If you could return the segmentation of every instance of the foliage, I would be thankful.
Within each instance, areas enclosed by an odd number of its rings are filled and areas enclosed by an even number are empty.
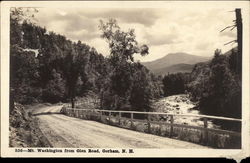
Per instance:
[[[202,96],[202,94],[206,92],[205,90],[207,89],[208,81],[210,75],[210,71],[209,64],[207,63],[199,63],[195,65],[190,75],[190,79],[191,81],[187,84],[187,88],[188,90],[192,95],[192,100],[195,101],[199,101]]]
[[[192,81],[189,85],[189,89],[195,99],[199,101],[199,107],[201,112],[205,114],[223,116],[241,118],[241,82],[238,72],[234,70],[238,69],[235,66],[237,61],[235,58],[237,53],[233,51],[228,55],[223,55],[220,50],[216,50],[213,58],[209,64],[200,65],[196,65],[193,70],[192,75],[196,76],[198,74],[196,79]]]
[[[138,53],[139,53],[143,56],[148,54],[148,47],[147,45],[143,45],[139,48],[138,43],[135,39],[136,38],[134,29],[129,29],[129,31],[127,32],[122,31],[118,25],[117,26],[117,21],[114,19],[110,19],[109,21],[105,23],[101,20],[100,23],[99,28],[102,32],[102,33],[101,37],[105,39],[108,43],[109,45],[112,62],[117,64],[117,63],[129,60],[133,62],[134,61],[133,56],[133,54]]]
[[[186,87],[186,85],[189,81],[189,74],[187,73],[178,73],[174,74],[169,74],[165,76],[164,77],[162,81],[163,82],[163,86],[164,96],[168,96],[172,95],[185,93]]]
[[[145,67],[139,63],[134,63],[133,54],[139,53],[143,56],[148,54],[148,49],[147,45],[143,45],[139,48],[136,38],[135,33],[133,29],[131,29],[127,32],[122,31],[117,24],[116,20],[112,19],[105,23],[102,20],[99,27],[102,32],[101,38],[102,37],[108,42],[110,50],[110,55],[108,59],[108,62],[110,73],[107,73],[106,83],[103,86],[101,94],[101,107],[106,109],[129,110],[134,109],[132,110],[150,111],[151,100],[156,97],[157,91],[160,92],[158,89],[155,89],[155,85],[151,83],[153,83],[153,77]]]
[[[13,101],[19,102],[23,104],[28,104],[36,102],[53,102],[65,101],[70,98],[73,99],[77,95],[82,95],[88,89],[96,85],[97,80],[100,75],[104,58],[101,54],[97,53],[94,48],[92,48],[82,42],[74,43],[69,40],[64,36],[56,34],[34,24],[27,16],[27,12],[19,8],[13,8],[11,13],[10,22],[10,60],[11,64],[10,71],[11,76],[10,81],[10,86],[11,102],[13,105]],[[76,87],[81,88],[76,91]]]

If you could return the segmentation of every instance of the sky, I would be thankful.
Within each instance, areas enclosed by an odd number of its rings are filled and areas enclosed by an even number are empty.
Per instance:
[[[169,53],[185,52],[194,55],[212,57],[216,48],[222,49],[222,52],[229,50],[238,44],[224,46],[225,43],[236,39],[236,28],[232,31],[229,29],[221,33],[219,31],[230,25],[232,25],[235,18],[235,13],[223,8],[207,8],[191,9],[193,8],[183,10],[171,8],[89,8],[38,8],[39,12],[35,16],[37,20],[37,24],[45,28],[49,31],[54,31],[55,33],[64,35],[69,39],[73,41],[80,41],[94,47],[97,51],[105,56],[109,55],[109,50],[107,42],[99,36],[102,34],[98,27],[100,20],[106,21],[110,18],[115,18],[122,30],[135,29],[136,39],[140,45],[147,44],[149,47],[149,54],[143,57],[138,54],[134,55],[136,60],[140,60],[142,62],[158,59]]]

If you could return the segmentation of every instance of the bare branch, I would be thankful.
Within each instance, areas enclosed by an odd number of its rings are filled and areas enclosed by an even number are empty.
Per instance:
[[[230,31],[231,31],[237,26],[235,26],[231,28]]]
[[[234,41],[231,41],[227,43],[223,44],[225,45],[229,45],[228,44],[237,42],[237,40],[232,40]]]
[[[219,32],[222,32],[227,29],[233,27],[237,25],[230,25],[232,26],[228,26],[226,27],[222,30]]]

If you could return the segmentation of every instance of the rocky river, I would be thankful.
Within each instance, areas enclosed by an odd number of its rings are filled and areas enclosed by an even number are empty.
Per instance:
[[[175,95],[162,98],[155,102],[153,106],[154,110],[154,111],[167,113],[176,114],[180,114],[191,115],[189,116],[175,116],[174,120],[175,122],[176,123],[188,125],[197,126],[202,126],[204,125],[203,121],[200,117],[190,116],[193,115],[200,115],[200,114],[199,110],[195,109],[194,109],[197,105],[197,103],[191,101],[189,95],[185,94],[178,94],[180,95]],[[214,124],[213,124],[211,120],[208,120],[208,128],[217,128],[220,127]]]

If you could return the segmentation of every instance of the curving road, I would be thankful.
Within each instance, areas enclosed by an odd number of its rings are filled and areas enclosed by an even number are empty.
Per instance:
[[[107,147],[114,148],[178,148],[208,148],[203,146],[183,141],[167,138],[149,134],[143,133],[138,132],[116,127],[111,126],[94,121],[84,120],[66,116],[60,113],[61,106],[55,106],[43,107],[35,110],[33,113],[37,117],[39,122],[39,126],[42,132],[48,140],[53,147],[60,147],[89,148],[103,148]]]

